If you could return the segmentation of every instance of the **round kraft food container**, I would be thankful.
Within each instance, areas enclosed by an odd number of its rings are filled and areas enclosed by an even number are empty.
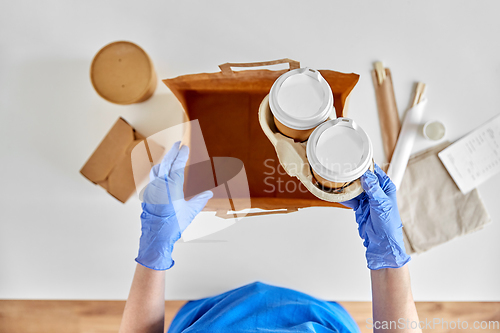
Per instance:
[[[372,162],[373,150],[371,141],[365,131],[351,119],[347,118],[339,118],[322,123],[316,128],[309,138],[306,148],[306,154],[313,174],[320,188],[329,191],[333,190],[338,191],[348,186],[357,179],[361,177],[370,166]]]
[[[446,129],[443,123],[439,121],[429,121],[424,124],[423,129],[423,134],[426,139],[437,141],[443,138],[446,132]]]
[[[269,96],[269,102],[271,111],[274,117],[274,121],[278,130],[283,134],[294,139],[295,141],[302,142],[308,139],[313,130],[320,124],[326,121],[332,114],[335,115],[333,104],[333,94],[329,85],[322,76],[319,71],[308,68],[299,68],[285,73],[276,80],[271,89]]]
[[[125,41],[118,41],[107,45],[100,50],[95,56],[91,64],[90,75],[92,84],[97,93],[103,98],[112,103],[124,105],[142,102],[150,98],[153,94],[156,88],[157,82],[157,78],[152,61],[144,50],[137,45],[133,43]]]

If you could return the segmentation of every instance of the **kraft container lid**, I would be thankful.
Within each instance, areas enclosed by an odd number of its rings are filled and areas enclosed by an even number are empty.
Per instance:
[[[319,71],[308,68],[301,68],[289,71],[279,77],[272,86],[269,99],[270,108],[275,118],[285,126],[298,130],[305,130],[313,128],[328,119],[332,113],[333,107],[333,94],[329,85],[322,76]]]
[[[330,181],[340,183],[353,181],[359,178],[369,167],[372,159],[373,153],[372,143],[365,131],[351,119],[347,118],[339,118],[325,122],[317,127],[310,136],[306,148],[307,158],[313,170],[320,176]]]
[[[101,97],[111,102],[119,104],[131,104],[140,101],[156,82],[156,77],[152,62],[146,52],[136,44],[124,41],[119,41],[107,45],[100,50],[93,59],[91,66],[91,80],[95,89]]]

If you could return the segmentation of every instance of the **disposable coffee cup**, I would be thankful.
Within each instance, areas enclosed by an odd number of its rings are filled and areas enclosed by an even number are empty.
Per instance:
[[[107,45],[100,50],[95,56],[92,62],[90,71],[91,81],[97,93],[103,98],[112,103],[124,105],[143,102],[150,98],[153,94],[157,85],[157,78],[152,61],[144,50],[137,45],[133,43],[125,41],[118,41]]]
[[[335,117],[333,102],[333,94],[329,85],[322,76],[319,71],[308,68],[301,68],[289,71],[279,77],[272,86],[269,96],[269,105],[274,117],[274,121],[277,128],[282,134],[300,142],[307,140],[316,127],[327,120],[333,115]]]
[[[347,118],[338,118],[323,123],[316,128],[309,137],[306,148],[306,155],[314,177],[318,183],[319,187],[327,191],[343,189],[362,176],[372,163],[373,152],[372,143],[365,131],[351,119]]]

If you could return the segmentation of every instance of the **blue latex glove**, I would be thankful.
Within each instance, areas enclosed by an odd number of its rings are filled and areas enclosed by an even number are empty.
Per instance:
[[[189,148],[185,146],[180,147],[180,142],[176,142],[160,164],[153,167],[150,173],[150,182],[144,191],[142,207],[143,211],[141,215],[142,229],[138,256],[135,260],[143,266],[156,270],[167,270],[175,264],[171,257],[174,244],[194,218],[203,208],[213,195],[211,191],[202,192],[188,201],[184,200],[183,186],[184,180],[184,171],[189,154]]]
[[[365,191],[356,198],[343,203],[345,205],[354,209],[360,237],[364,240],[364,245],[366,248],[366,256],[368,268],[372,270],[376,270],[384,268],[399,268],[406,264],[412,258],[406,252],[403,239],[402,228],[402,224],[397,205],[396,194],[396,188],[390,179],[380,167],[375,164],[374,169],[374,173],[368,169],[361,178],[361,185]]]

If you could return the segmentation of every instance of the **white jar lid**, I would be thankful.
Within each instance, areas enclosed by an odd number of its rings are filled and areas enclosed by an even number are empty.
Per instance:
[[[424,137],[428,139],[437,141],[443,138],[446,132],[446,128],[445,128],[444,124],[439,121],[429,121],[424,124],[423,129],[423,133]]]
[[[312,133],[308,140],[306,150],[307,158],[313,170],[321,177],[329,181],[339,183],[351,182],[359,178],[370,166],[373,154],[373,150],[371,141],[365,131],[351,119],[347,118],[338,118],[326,122],[317,127]]]
[[[333,94],[330,87],[327,82],[321,75],[319,71],[308,68],[299,68],[285,73],[276,80],[271,89],[269,98],[270,108],[274,116],[280,122],[287,127],[298,130],[305,130],[313,128],[326,120],[332,114],[333,106]]]

